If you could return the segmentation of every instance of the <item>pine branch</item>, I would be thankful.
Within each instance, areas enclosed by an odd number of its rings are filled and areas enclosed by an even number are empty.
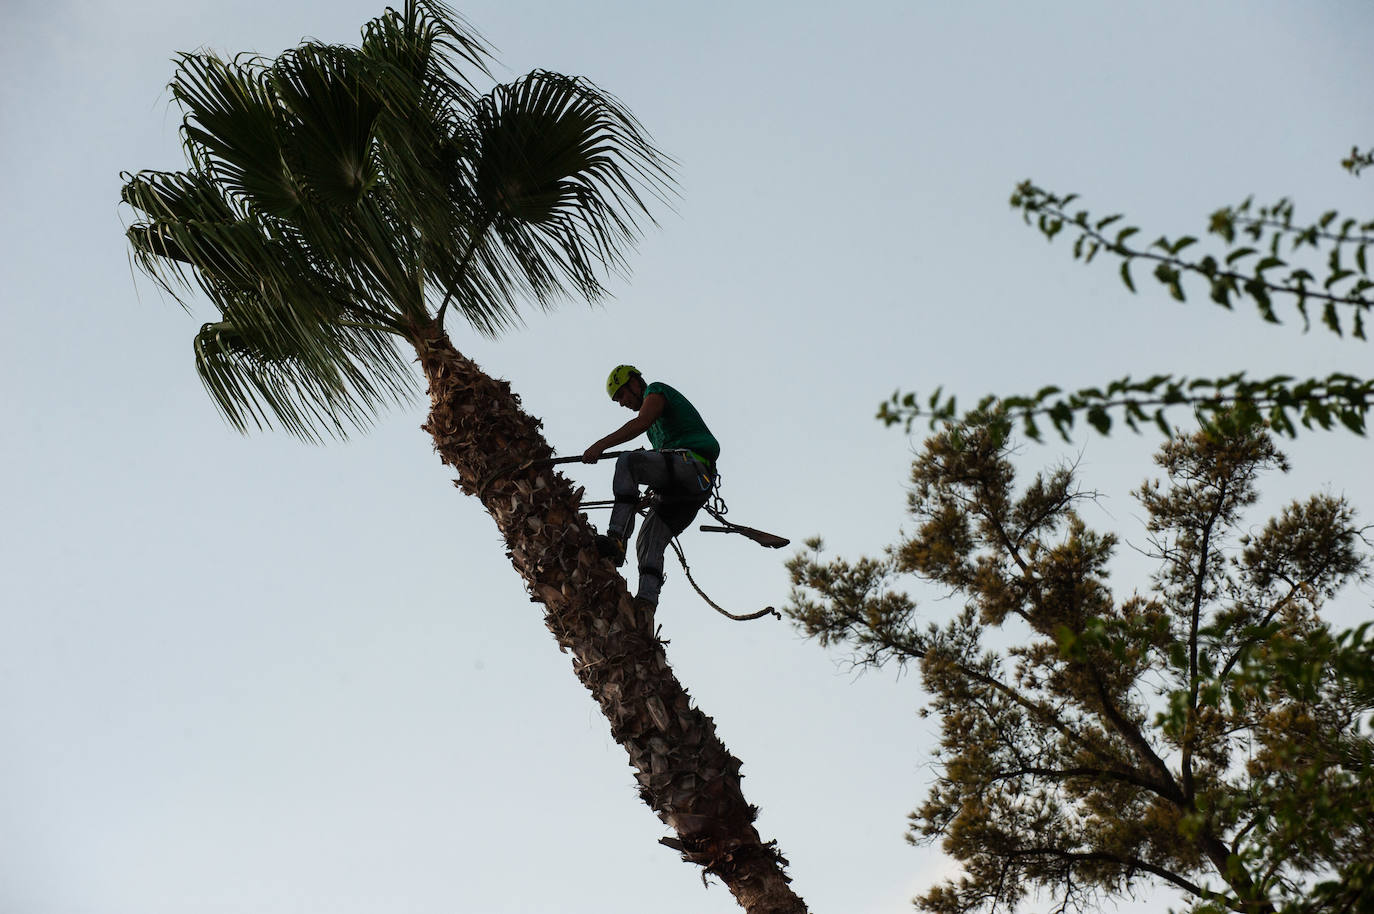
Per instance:
[[[1007,852],[1008,857],[1023,857],[1027,856],[1046,857],[1071,862],[1094,862],[1115,864],[1133,870],[1148,872],[1177,886],[1201,898],[1219,902],[1236,911],[1243,911],[1247,909],[1225,895],[1211,891],[1171,871],[1138,858],[1104,852],[1072,852],[1053,847],[1024,847]]]
[[[1197,735],[1198,699],[1200,682],[1198,653],[1199,629],[1204,608],[1208,565],[1212,555],[1212,541],[1216,525],[1224,510],[1226,499],[1226,479],[1220,480],[1215,504],[1209,516],[1202,526],[1201,546],[1197,551],[1198,566],[1194,575],[1195,580],[1189,607],[1188,663],[1189,681],[1187,716],[1183,741],[1181,764],[1182,791],[1187,802],[1192,803],[1196,795],[1193,765],[1193,757]]]
[[[1059,769],[1024,766],[1016,769],[1002,772],[988,779],[992,782],[1003,781],[1026,775],[1044,777],[1053,780],[1063,780],[1084,779],[1116,781],[1134,786],[1172,801],[1177,800],[1177,796],[1158,781],[1153,781],[1133,771],[1095,767],[1080,767]]]

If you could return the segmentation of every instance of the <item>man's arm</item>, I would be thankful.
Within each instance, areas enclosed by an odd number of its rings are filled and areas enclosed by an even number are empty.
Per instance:
[[[642,434],[661,416],[666,406],[666,399],[662,394],[653,393],[646,396],[637,415],[615,431],[602,438],[586,449],[581,460],[586,463],[595,463],[608,448],[630,441]]]

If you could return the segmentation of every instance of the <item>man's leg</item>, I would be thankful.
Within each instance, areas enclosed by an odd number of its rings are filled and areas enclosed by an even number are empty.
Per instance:
[[[626,544],[634,529],[641,484],[661,492],[672,485],[673,468],[670,463],[670,456],[657,451],[632,451],[617,458],[612,487],[615,502],[607,527],[607,535],[598,538],[598,548],[618,566],[623,562]]]
[[[636,551],[639,574],[638,599],[657,606],[664,578],[664,558],[666,549],[674,534],[656,510],[651,510],[636,540]]]
[[[665,467],[668,477],[664,485],[654,487],[662,500],[648,515],[636,542],[636,551],[640,576],[637,598],[657,606],[664,577],[664,558],[667,547],[673,538],[685,530],[710,494],[701,490],[696,465],[677,455],[664,455],[666,459]]]

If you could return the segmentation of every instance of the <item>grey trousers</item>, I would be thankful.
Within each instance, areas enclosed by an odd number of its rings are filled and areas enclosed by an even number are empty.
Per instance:
[[[659,497],[659,502],[650,509],[635,543],[639,574],[638,598],[657,605],[663,581],[664,554],[672,538],[682,532],[709,498],[713,479],[706,475],[706,468],[692,458],[675,451],[640,450],[621,455],[617,460],[612,486],[615,503],[608,525],[608,533],[627,541],[634,530],[641,485],[646,486]]]

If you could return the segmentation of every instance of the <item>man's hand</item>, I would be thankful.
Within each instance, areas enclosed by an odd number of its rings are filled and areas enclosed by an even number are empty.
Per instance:
[[[584,452],[582,456],[582,461],[588,464],[592,464],[598,461],[601,457],[606,447],[598,442],[588,447]]]

